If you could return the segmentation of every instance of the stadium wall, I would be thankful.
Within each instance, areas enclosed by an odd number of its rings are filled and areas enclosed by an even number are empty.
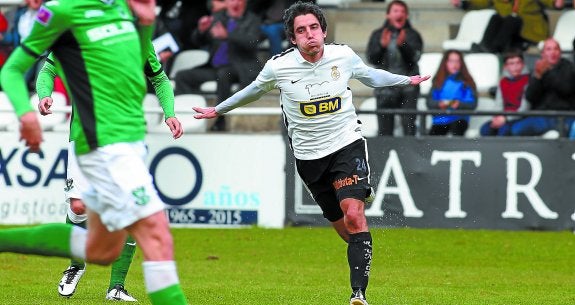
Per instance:
[[[491,138],[473,139],[424,137],[420,138],[368,138],[372,183],[377,189],[374,203],[368,205],[366,213],[371,226],[384,227],[457,228],[522,230],[560,230],[573,229],[575,225],[575,142],[561,139],[549,140],[534,138]],[[281,135],[197,134],[188,135],[179,140],[172,140],[168,134],[150,134],[147,138],[149,153],[148,163],[161,197],[168,205],[168,215],[174,227],[231,227],[256,225],[261,227],[280,228],[286,225],[328,225],[295,173],[293,159]],[[3,132],[0,148],[0,224],[28,224],[64,221],[66,210],[63,191],[65,184],[67,151],[66,132],[45,132],[42,154],[31,154],[26,151],[14,132]]]
[[[548,140],[536,138],[492,138],[470,139],[439,137],[418,138],[369,138],[368,142],[372,181],[376,189],[375,201],[367,207],[366,213],[370,226],[385,227],[458,228],[521,230],[572,230],[575,226],[575,142],[564,139]],[[287,155],[288,161],[286,183],[286,215],[288,223],[299,225],[327,224],[319,210],[301,184],[294,171],[293,160]]]
[[[284,225],[285,145],[280,135],[213,135],[191,134],[174,141],[168,133],[148,135],[146,140],[149,150],[148,162],[161,197],[168,205],[168,215],[173,226],[180,227],[230,227],[258,225],[263,227],[280,228]],[[2,139],[0,146],[0,224],[28,224],[64,221],[67,207],[64,198],[67,152],[67,133],[45,131],[41,154],[30,154],[18,140],[18,134],[14,132],[0,133]]]

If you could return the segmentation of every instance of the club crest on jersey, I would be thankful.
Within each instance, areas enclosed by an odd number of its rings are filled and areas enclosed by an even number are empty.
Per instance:
[[[311,117],[320,115],[325,114],[337,112],[341,109],[341,97],[335,97],[333,98],[302,103],[300,105],[300,111],[303,115],[307,117]]]
[[[36,16],[36,21],[45,26],[48,25],[54,13],[44,6],[42,6],[39,10]]]
[[[340,73],[337,69],[338,67],[336,66],[334,66],[330,69],[332,70],[331,72],[331,76],[333,80],[335,80],[339,79],[340,75]]]

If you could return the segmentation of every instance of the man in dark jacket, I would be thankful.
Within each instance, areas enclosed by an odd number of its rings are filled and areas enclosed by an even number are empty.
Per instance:
[[[575,82],[575,65],[568,60],[561,57],[561,50],[558,42],[552,38],[548,38],[544,43],[540,59],[536,62],[533,74],[529,82],[526,92],[526,97],[530,104],[532,110],[540,110],[571,111],[575,110],[575,87],[572,86]],[[515,123],[512,127],[512,135],[527,136],[532,136],[541,135],[551,130],[556,130],[561,132],[563,128],[569,128],[574,120],[573,118],[566,118],[565,122],[567,126],[559,126],[559,121],[557,117],[527,117]]]
[[[258,74],[261,68],[257,55],[257,44],[261,36],[260,27],[260,19],[254,14],[246,10],[246,0],[225,0],[226,9],[216,13],[212,16],[204,16],[199,20],[197,29],[192,33],[192,42],[197,45],[209,47],[210,57],[209,63],[203,66],[181,71],[176,74],[175,81],[175,95],[197,92],[201,84],[207,81],[217,80],[217,104],[231,96],[231,87],[233,83],[239,82],[242,88],[249,84]],[[222,116],[212,127],[213,131],[225,131],[225,122]]]
[[[368,62],[378,68],[386,70],[392,73],[407,75],[419,75],[418,61],[421,55],[423,47],[422,39],[419,33],[411,27],[408,18],[409,11],[406,2],[399,0],[395,0],[390,2],[387,8],[386,20],[382,27],[373,31],[369,40],[367,50],[367,58]],[[384,87],[375,89],[374,94],[377,100],[377,109],[394,109],[398,108],[409,109],[416,109],[417,101],[419,94],[419,86],[404,86],[402,87]],[[378,115],[379,135],[393,135],[394,123],[394,115]],[[402,122],[404,135],[414,136],[416,130],[415,121],[416,115],[403,115]]]

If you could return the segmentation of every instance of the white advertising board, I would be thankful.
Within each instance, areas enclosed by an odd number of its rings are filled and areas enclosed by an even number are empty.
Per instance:
[[[146,141],[149,149],[148,162],[160,195],[167,205],[167,213],[173,226],[184,227],[233,227],[247,225],[275,228],[283,228],[285,215],[285,145],[280,135],[263,135],[191,134],[174,141],[169,134],[148,134]],[[17,132],[2,132],[0,144],[0,224],[28,224],[64,221],[67,206],[64,200],[64,193],[67,152],[67,134],[60,132],[45,132],[41,154],[30,154],[18,140]]]

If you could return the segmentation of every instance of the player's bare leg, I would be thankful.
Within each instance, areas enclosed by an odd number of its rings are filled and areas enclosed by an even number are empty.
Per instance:
[[[340,205],[344,214],[343,223],[348,234],[348,248],[347,253],[350,270],[350,278],[352,293],[350,300],[350,305],[367,305],[365,298],[365,292],[368,285],[372,255],[372,239],[368,227],[364,211],[365,204],[363,201],[351,198],[348,198],[341,201]],[[333,226],[341,231],[341,222]],[[339,230],[340,236],[343,234]]]

